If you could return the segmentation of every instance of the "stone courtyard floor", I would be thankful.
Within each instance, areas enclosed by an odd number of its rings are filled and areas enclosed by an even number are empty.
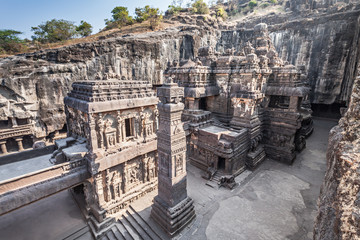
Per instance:
[[[202,172],[189,164],[188,168],[188,195],[193,198],[197,218],[174,239],[203,239],[216,240],[220,239],[255,240],[271,240],[284,239],[303,240],[312,239],[313,224],[317,208],[317,200],[326,169],[326,151],[329,131],[338,122],[324,119],[314,119],[315,131],[307,140],[307,147],[297,157],[292,166],[267,159],[255,172],[246,171],[235,178],[239,185],[231,191],[223,188],[215,189],[204,185],[206,180],[201,178]],[[0,239],[20,240],[25,239],[62,239],[72,232],[87,225],[69,191],[65,191],[27,206],[0,217]],[[152,199],[157,193],[154,191],[132,204],[139,214],[150,223],[155,224],[149,218],[151,209]],[[80,239],[91,239],[90,234],[85,234]]]

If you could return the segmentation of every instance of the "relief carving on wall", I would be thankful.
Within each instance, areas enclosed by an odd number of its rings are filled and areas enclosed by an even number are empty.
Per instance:
[[[122,190],[122,169],[117,167],[114,170],[110,172],[110,169],[107,169],[106,172],[106,189],[107,195],[106,197],[107,201],[118,199],[121,197],[123,191]]]

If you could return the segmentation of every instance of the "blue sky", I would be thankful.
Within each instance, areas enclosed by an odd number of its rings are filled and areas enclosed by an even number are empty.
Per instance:
[[[13,29],[25,33],[19,37],[31,39],[32,32],[30,27],[36,26],[48,20],[54,19],[63,19],[75,22],[75,24],[79,24],[81,20],[89,22],[93,27],[93,33],[97,32],[104,27],[104,19],[111,19],[111,10],[117,6],[124,6],[128,8],[130,14],[134,15],[135,7],[144,7],[145,5],[160,8],[164,13],[173,0],[152,0],[148,1],[134,0],[0,0],[0,29]]]

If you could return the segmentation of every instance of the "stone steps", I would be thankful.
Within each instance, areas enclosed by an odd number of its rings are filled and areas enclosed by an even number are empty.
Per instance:
[[[216,172],[212,178],[206,182],[206,185],[216,189],[218,189],[220,185],[220,181],[222,176],[224,175],[223,172],[219,171],[216,171]]]
[[[107,231],[101,239],[102,240],[163,240],[156,232],[136,211],[132,206],[130,206],[121,217],[115,224],[112,228]]]
[[[88,226],[87,225],[81,228],[76,230],[66,237],[62,239],[64,240],[73,240],[80,239],[83,235],[91,233],[90,232],[90,230]]]

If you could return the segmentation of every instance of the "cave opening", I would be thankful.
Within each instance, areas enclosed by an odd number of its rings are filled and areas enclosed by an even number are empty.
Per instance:
[[[328,118],[336,119],[340,119],[341,117],[341,108],[346,108],[346,104],[344,103],[334,103],[330,105],[331,104],[316,104],[312,103],[311,106],[311,108],[313,112],[313,116]]]

